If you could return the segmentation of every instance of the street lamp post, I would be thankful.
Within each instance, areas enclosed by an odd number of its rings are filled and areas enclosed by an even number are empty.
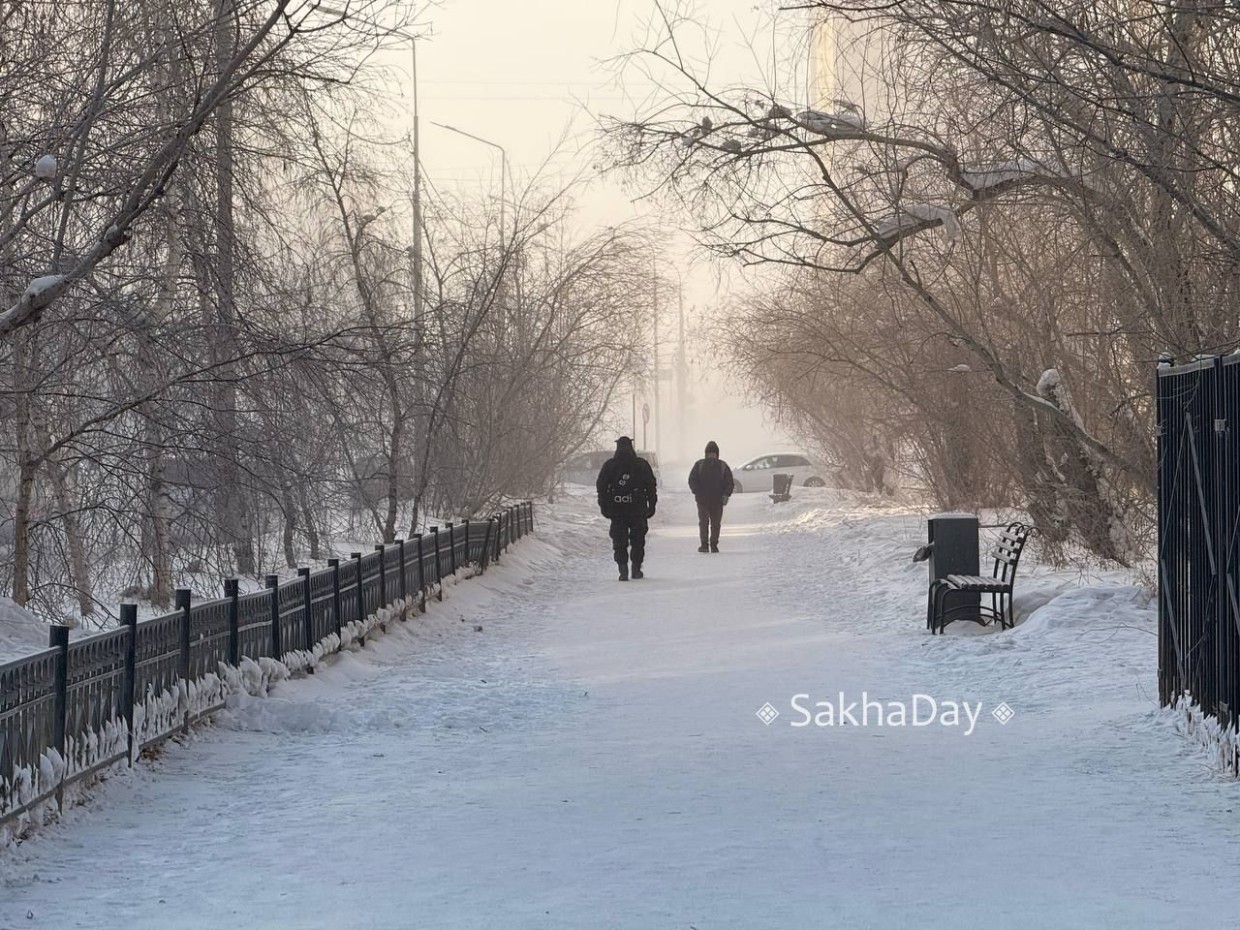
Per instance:
[[[412,143],[414,167],[414,185],[412,198],[413,222],[413,246],[412,253],[415,320],[421,325],[423,292],[422,270],[423,268],[422,253],[421,169],[419,147],[419,116],[417,70],[417,40],[415,35],[401,33],[410,40],[412,61],[412,80],[413,110]]]
[[[412,72],[412,153],[414,164],[414,187],[412,195],[413,229],[413,240],[411,252],[412,276],[415,320],[421,322],[423,299],[422,261],[423,253],[423,238],[421,200],[421,171],[419,145],[419,111],[418,100],[417,35],[402,29],[390,29],[387,34],[398,36],[409,41],[411,46]],[[335,17],[342,21],[348,19],[349,12],[331,6],[317,5],[317,11],[322,14]]]

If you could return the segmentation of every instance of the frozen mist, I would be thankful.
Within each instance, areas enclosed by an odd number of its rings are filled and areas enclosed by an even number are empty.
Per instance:
[[[554,928],[1021,927],[1220,926],[1240,905],[1233,877],[1240,861],[1235,782],[1216,775],[1156,701],[1153,604],[1119,571],[1087,579],[1034,566],[1017,588],[1018,628],[1003,634],[956,627],[933,639],[921,627],[924,568],[908,561],[924,532],[924,519],[899,505],[836,492],[799,490],[793,503],[774,508],[763,495],[736,495],[727,511],[720,555],[698,555],[689,497],[667,491],[648,542],[647,579],[622,585],[614,582],[607,541],[590,497],[569,497],[539,512],[539,531],[484,577],[452,589],[449,601],[307,678],[281,684],[269,699],[236,701],[220,723],[167,750],[160,760],[99,787],[92,802],[0,858],[0,927],[65,928]],[[793,726],[792,697],[827,700],[862,694],[888,702],[923,694],[985,705],[972,736],[946,727]],[[1005,726],[989,714],[1002,701],[1016,713]],[[768,701],[781,713],[769,726],[755,714]]]

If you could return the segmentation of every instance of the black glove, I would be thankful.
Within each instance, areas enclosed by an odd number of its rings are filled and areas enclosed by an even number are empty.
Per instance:
[[[646,519],[652,518],[655,514],[656,510],[655,504],[652,503],[647,505],[646,512]]]
[[[724,496],[721,501],[722,506],[726,506],[727,505],[729,500],[729,496]]]

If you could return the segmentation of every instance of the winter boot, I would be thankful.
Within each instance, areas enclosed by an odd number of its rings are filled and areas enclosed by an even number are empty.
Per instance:
[[[710,551],[706,543],[702,543],[697,550],[700,553],[707,553]]]
[[[718,543],[711,543],[709,548],[711,553],[719,553]]]
[[[634,562],[632,566],[632,578],[636,580],[644,577],[641,567],[641,563]]]
[[[629,576],[628,567],[627,563],[618,563],[619,573],[619,581],[629,581]]]

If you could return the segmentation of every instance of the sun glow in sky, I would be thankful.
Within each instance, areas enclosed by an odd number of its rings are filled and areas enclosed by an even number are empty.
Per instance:
[[[613,225],[654,214],[654,207],[641,199],[641,189],[625,189],[617,179],[599,175],[598,122],[602,116],[634,116],[659,88],[648,77],[620,67],[619,57],[640,47],[655,9],[652,0],[524,0],[445,0],[419,17],[418,71],[421,157],[426,185],[435,190],[499,197],[501,156],[495,148],[434,125],[445,124],[487,140],[505,149],[511,178],[508,187],[522,188],[538,174],[552,182],[583,175],[590,180],[578,195],[575,222],[583,228]],[[676,460],[682,432],[684,453],[695,457],[707,438],[719,440],[735,460],[791,445],[744,397],[738,383],[697,363],[689,411],[678,421],[669,382],[663,386],[662,458]],[[804,21],[773,13],[765,0],[712,0],[697,4],[694,15],[700,26],[701,66],[709,66],[712,78],[728,83],[744,80],[764,86],[772,47],[794,40]],[[681,276],[691,332],[719,312],[733,289],[746,286],[737,272],[702,260],[684,234],[677,236],[664,273]],[[394,96],[390,106],[393,134],[407,132],[411,109],[409,51],[395,49],[380,60],[391,69]],[[660,336],[660,356],[668,366],[675,350],[675,297],[670,298]],[[618,405],[615,425],[630,427],[630,401],[627,393]],[[658,218],[662,229],[689,225],[688,216],[665,213]]]

